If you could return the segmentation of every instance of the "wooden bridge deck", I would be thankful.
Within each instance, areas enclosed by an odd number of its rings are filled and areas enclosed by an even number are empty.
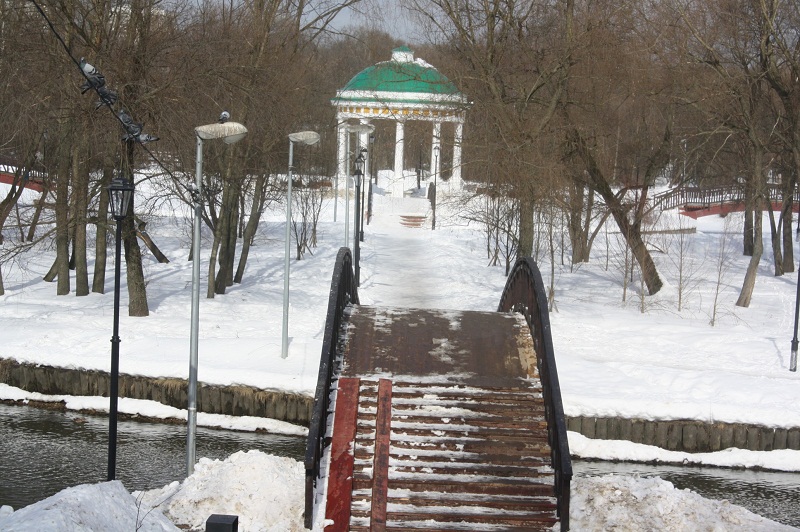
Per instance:
[[[546,530],[558,522],[551,457],[541,391],[530,334],[523,318],[512,314],[367,307],[357,305],[349,314],[335,408],[326,511],[326,518],[334,521],[325,531],[364,530]]]

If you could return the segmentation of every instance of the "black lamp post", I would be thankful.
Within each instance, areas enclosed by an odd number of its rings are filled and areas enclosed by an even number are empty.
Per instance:
[[[360,249],[359,230],[361,221],[360,202],[361,183],[363,175],[363,170],[365,161],[363,152],[359,154],[354,163],[355,167],[355,211],[354,215],[355,219],[354,236],[354,270],[356,286],[360,286]]]
[[[361,192],[360,219],[359,228],[359,238],[360,242],[364,242],[364,225],[366,202],[365,200],[366,186],[362,181]],[[361,148],[362,166],[362,171],[366,176],[367,168],[367,164],[368,152],[367,148]],[[372,182],[369,178],[368,181]]]
[[[132,201],[134,190],[134,185],[123,177],[119,176],[114,178],[108,188],[109,192],[111,213],[116,222],[115,280],[114,297],[113,332],[112,338],[110,388],[109,394],[110,400],[109,424],[108,465],[107,481],[115,480],[116,456],[117,424],[119,361],[119,342],[120,275],[122,224],[123,220],[127,217]]]
[[[795,312],[794,323],[794,332],[791,344],[790,366],[789,370],[796,373],[797,367],[798,341],[798,321],[800,318],[800,265],[798,268],[798,279],[796,285]],[[800,217],[798,220],[798,232],[800,232]]]

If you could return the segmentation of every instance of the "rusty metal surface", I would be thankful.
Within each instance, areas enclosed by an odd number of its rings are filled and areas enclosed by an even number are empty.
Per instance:
[[[357,376],[376,375],[392,377],[396,380],[406,377],[434,377],[438,380],[485,387],[507,387],[528,376],[528,370],[522,367],[526,349],[529,357],[535,357],[527,328],[516,315],[493,312],[467,312],[424,309],[378,308],[366,306],[358,306],[353,309],[348,321],[347,342],[345,346],[343,376]]]

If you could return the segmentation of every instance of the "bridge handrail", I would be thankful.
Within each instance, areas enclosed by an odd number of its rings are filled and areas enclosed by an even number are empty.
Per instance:
[[[316,482],[320,472],[320,463],[323,453],[328,422],[328,414],[331,389],[331,381],[341,333],[341,325],[346,307],[350,304],[358,304],[358,297],[353,268],[353,258],[349,248],[341,247],[338,253],[332,277],[320,364],[311,421],[309,429],[305,459],[305,527],[310,530],[313,525],[313,512]]]
[[[707,207],[718,204],[743,203],[745,198],[744,184],[734,184],[709,187],[680,187],[656,194],[653,198],[654,203],[662,210],[678,207],[689,206],[698,206]],[[765,186],[767,195],[770,202],[783,202],[784,189],[782,184],[769,183]],[[800,202],[800,189],[796,186],[792,192],[794,204]]]
[[[533,259],[529,258],[519,258],[509,276],[498,306],[498,312],[521,312],[525,317],[532,336],[537,357],[537,363],[543,389],[546,419],[548,426],[548,436],[552,454],[552,466],[555,471],[555,492],[562,531],[569,530],[570,485],[572,476],[572,468],[562,401],[553,348],[546,295],[540,272]]]

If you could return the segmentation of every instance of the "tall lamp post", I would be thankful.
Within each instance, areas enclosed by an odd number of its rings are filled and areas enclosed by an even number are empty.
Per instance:
[[[363,152],[359,154],[354,163],[355,169],[355,208],[354,217],[355,221],[354,234],[354,273],[356,286],[360,286],[360,241],[359,237],[360,217],[360,201],[361,183],[363,175],[363,170],[365,161]]]
[[[359,224],[359,241],[364,243],[364,220],[365,218],[364,213],[366,206],[365,195],[367,187],[362,178],[366,176],[368,181],[369,152],[367,148],[362,148],[361,151],[360,156],[362,160],[362,171],[361,194],[360,219]]]
[[[192,291],[190,345],[190,359],[188,393],[187,450],[187,477],[193,473],[196,460],[195,451],[197,388],[199,320],[200,266],[200,252],[202,203],[202,181],[203,141],[220,139],[227,144],[232,144],[242,140],[247,133],[247,128],[240,123],[227,121],[228,113],[224,111],[218,123],[195,127],[196,143],[196,166],[195,181],[192,196],[194,209],[192,255]]]
[[[135,186],[126,179],[120,176],[113,179],[108,188],[110,197],[110,206],[112,215],[116,222],[115,265],[114,304],[111,359],[109,425],[108,462],[107,481],[115,480],[117,428],[118,396],[119,364],[119,325],[121,254],[122,223],[129,213]]]
[[[796,297],[795,305],[794,334],[791,343],[791,354],[789,371],[795,372],[797,368],[798,340],[798,317],[800,314],[800,269],[798,269],[798,277]]]
[[[291,199],[293,164],[293,149],[295,143],[300,143],[308,145],[315,145],[320,139],[320,135],[313,131],[301,131],[303,132],[292,133],[288,135],[289,141],[289,154],[287,188],[285,243],[284,281],[283,304],[282,336],[281,357],[285,359],[288,355],[288,342],[289,292],[290,256],[290,248],[291,236],[290,232],[291,218]]]
[[[350,167],[349,163],[350,151],[350,133],[367,134],[374,132],[374,126],[370,124],[345,124],[344,128],[346,132],[346,147],[345,151],[347,163],[346,167],[347,169],[345,199],[345,241],[344,246],[349,248],[349,205]]]
[[[434,185],[432,201],[432,230],[435,230],[436,224],[436,214],[437,192],[437,179],[439,167],[438,163],[440,147],[438,145],[434,147],[435,160],[434,165]]]

